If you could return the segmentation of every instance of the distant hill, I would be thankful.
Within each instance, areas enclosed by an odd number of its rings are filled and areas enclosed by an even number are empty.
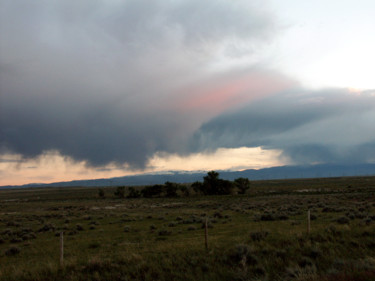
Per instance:
[[[371,176],[375,175],[375,164],[338,165],[334,164],[323,164],[319,165],[297,166],[284,166],[274,167],[256,170],[252,169],[240,171],[218,171],[222,179],[233,180],[240,177],[244,177],[253,180],[281,179],[302,178],[342,177],[347,176]],[[171,171],[164,174],[143,174],[137,175],[103,179],[84,180],[80,180],[65,182],[60,182],[45,184],[30,184],[19,186],[1,186],[0,188],[25,187],[54,187],[77,186],[114,186],[125,185],[130,186],[143,185],[162,184],[167,181],[179,183],[188,183],[196,181],[201,181],[207,172],[181,172]]]

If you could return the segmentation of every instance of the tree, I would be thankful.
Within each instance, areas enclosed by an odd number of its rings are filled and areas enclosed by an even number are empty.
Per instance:
[[[160,197],[161,194],[163,190],[163,185],[154,185],[152,186],[146,186],[143,190],[142,188],[141,192],[143,196],[143,197],[148,198],[156,197]]]
[[[201,189],[202,193],[206,195],[222,195],[231,194],[231,193],[233,189],[233,184],[232,182],[227,180],[219,179],[219,173],[214,171],[211,171],[206,174],[208,175],[204,177],[203,185],[202,183]]]
[[[191,194],[190,193],[188,187],[185,185],[180,185],[180,189],[183,195],[187,197]]]
[[[99,188],[101,189],[98,189],[98,196],[103,199],[105,198],[105,194],[103,189]]]
[[[125,186],[118,186],[115,192],[114,191],[114,195],[120,198],[124,198],[125,196]]]
[[[203,178],[204,180],[204,184],[209,184],[213,185],[217,183],[219,179],[219,173],[215,171],[211,171],[206,174],[208,175]]]
[[[170,182],[166,181],[164,186],[165,186],[166,197],[178,197],[177,191],[178,189],[178,185],[175,183]]]
[[[217,188],[219,184],[219,173],[215,171],[211,171],[206,174],[208,175],[203,178],[203,183],[202,190],[203,194],[208,195],[212,195],[217,194]]]
[[[203,190],[203,184],[201,182],[197,181],[195,182],[190,186],[193,188],[193,189],[195,193],[200,193],[201,191],[204,195],[202,188]]]
[[[232,193],[234,186],[233,182],[232,182],[228,180],[219,179],[217,185],[215,192],[215,194],[220,195],[228,195]]]
[[[250,187],[250,182],[248,178],[242,178],[242,177],[234,180],[234,182],[236,186],[239,190],[239,194],[245,194],[246,192]]]
[[[141,195],[140,191],[135,189],[136,188],[130,187],[129,188],[129,195],[128,193],[127,198],[137,198],[141,197]]]

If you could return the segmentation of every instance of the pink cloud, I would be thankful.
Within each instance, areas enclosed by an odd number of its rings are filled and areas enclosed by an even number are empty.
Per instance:
[[[285,90],[292,87],[296,86],[296,82],[286,77],[274,72],[258,71],[235,76],[217,78],[200,85],[192,87],[183,91],[177,99],[173,101],[174,107],[182,113],[203,112],[207,115],[215,115],[244,103],[272,94]]]

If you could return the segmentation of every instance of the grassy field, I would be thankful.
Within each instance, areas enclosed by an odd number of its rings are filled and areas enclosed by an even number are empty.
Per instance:
[[[104,188],[105,198],[99,198],[97,188],[57,188],[0,190],[0,280],[253,280],[375,280],[375,177],[352,177],[348,178],[253,181],[246,195],[204,196],[193,195],[179,198],[119,199],[114,196],[115,187]],[[60,232],[64,232],[64,262],[60,266]],[[205,248],[205,222],[208,218],[208,249]],[[307,217],[308,209],[311,215],[311,230],[308,234]]]

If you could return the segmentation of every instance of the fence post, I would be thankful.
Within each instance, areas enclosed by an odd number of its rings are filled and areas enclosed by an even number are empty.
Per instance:
[[[311,227],[310,222],[310,210],[308,210],[307,215],[307,233],[310,234]]]
[[[61,231],[60,234],[60,265],[62,268],[64,261],[64,244],[63,231]]]
[[[208,219],[206,216],[205,223],[205,247],[207,251],[208,249]]]

